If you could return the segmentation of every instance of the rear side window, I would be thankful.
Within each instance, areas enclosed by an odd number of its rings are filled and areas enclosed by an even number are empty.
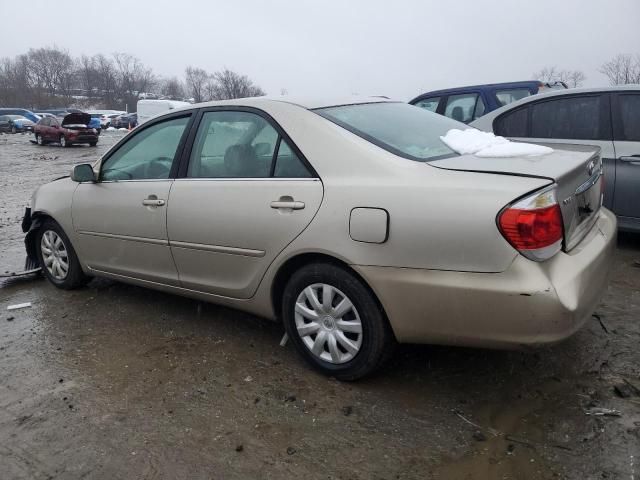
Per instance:
[[[496,90],[495,94],[499,105],[504,106],[521,99],[530,96],[531,94],[529,90],[525,88],[515,88],[513,89],[506,89]]]
[[[536,138],[577,139],[593,140],[599,139],[601,130],[600,116],[602,96],[579,96],[561,98],[531,104],[531,137]]]
[[[450,95],[447,100],[447,104],[445,110],[444,115],[457,121],[467,123],[484,114],[484,105],[481,98],[478,94],[462,94],[458,95]]]
[[[640,95],[629,94],[627,95],[619,95],[618,100],[620,114],[621,126],[617,136],[622,137],[615,140],[640,141]]]
[[[441,97],[432,97],[430,98],[424,99],[416,103],[414,105],[427,110],[435,113],[439,104],[440,98]]]
[[[261,116],[255,113],[240,111],[214,111],[204,113],[194,142],[186,177],[195,178],[267,178],[272,176],[291,178],[308,178],[312,177],[308,169],[271,124]]]
[[[496,121],[494,128],[494,130],[497,135],[508,137],[528,137],[528,111],[527,106],[523,108],[520,108],[502,115]]]

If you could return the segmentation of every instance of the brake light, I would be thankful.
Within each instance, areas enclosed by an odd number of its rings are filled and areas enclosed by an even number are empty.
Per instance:
[[[510,244],[524,256],[532,260],[539,261],[547,260],[560,251],[563,238],[563,226],[561,209],[557,201],[555,186],[553,186],[523,199],[507,207],[499,214],[498,223],[501,233]]]

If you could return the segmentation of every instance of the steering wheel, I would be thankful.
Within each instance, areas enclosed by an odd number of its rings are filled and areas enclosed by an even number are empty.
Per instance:
[[[153,179],[168,178],[169,173],[171,169],[173,163],[173,159],[166,157],[157,157],[148,162],[145,166],[145,178],[149,179]]]

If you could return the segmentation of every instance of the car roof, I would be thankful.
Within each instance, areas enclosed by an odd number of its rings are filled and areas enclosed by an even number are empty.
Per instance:
[[[327,108],[337,106],[387,102],[400,103],[398,100],[392,100],[383,96],[362,96],[356,95],[348,96],[328,97],[324,98],[320,97],[314,97],[292,96],[284,95],[286,96],[267,96],[208,102],[200,103],[187,106],[181,109],[199,108],[213,106],[224,106],[229,105],[238,106],[259,107],[268,103],[279,102],[292,104],[307,109]]]
[[[600,93],[629,91],[640,92],[640,84],[629,84],[623,85],[601,87],[575,88],[557,90],[553,90],[535,95],[526,97],[496,109],[470,123],[471,126],[482,125],[487,121],[491,121],[506,112],[514,109],[526,104],[560,96],[569,96],[583,94]]]
[[[410,101],[409,103],[416,102],[425,98],[425,97],[440,96],[456,92],[486,89],[499,88],[507,89],[514,88],[537,87],[546,85],[545,83],[537,80],[528,80],[526,81],[503,82],[497,83],[483,84],[463,86],[437,90],[429,91],[419,95]]]

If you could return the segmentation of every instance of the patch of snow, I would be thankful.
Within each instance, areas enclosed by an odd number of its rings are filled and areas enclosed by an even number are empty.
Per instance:
[[[116,131],[116,128],[115,127],[111,127],[111,126],[107,128],[106,131]]]
[[[130,131],[126,128],[118,128],[117,130],[121,132],[127,132]]]
[[[467,129],[463,130],[455,129],[450,129],[445,136],[440,137],[443,142],[450,148],[460,154],[470,154],[480,157],[504,157],[527,156],[539,156],[551,153],[554,150],[545,146],[517,142],[513,142],[501,136],[497,136],[490,132],[485,132],[475,129]]]

